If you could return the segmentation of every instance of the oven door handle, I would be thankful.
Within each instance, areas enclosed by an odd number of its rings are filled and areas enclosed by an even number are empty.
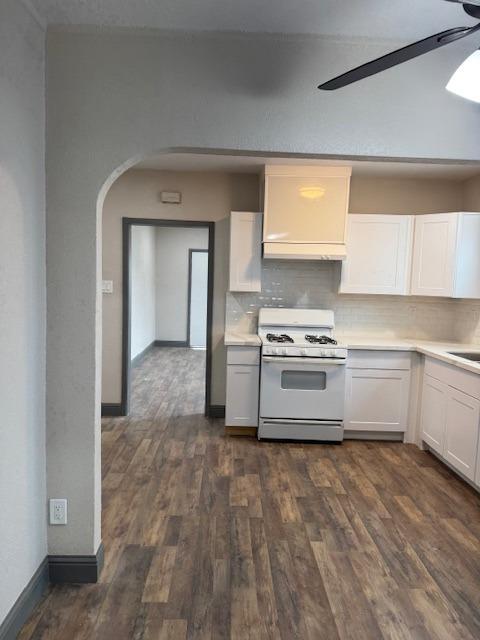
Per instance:
[[[294,364],[297,363],[311,365],[346,365],[346,358],[326,358],[304,357],[293,357],[271,356],[262,356],[262,362],[273,362],[285,364],[290,363]]]

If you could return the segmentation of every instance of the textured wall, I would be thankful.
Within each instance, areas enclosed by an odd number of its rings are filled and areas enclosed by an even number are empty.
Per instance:
[[[0,405],[1,409],[0,446],[0,624],[3,619],[46,555],[45,400],[45,249],[44,80],[44,31],[18,0],[3,0],[0,4],[0,355]]]
[[[424,58],[337,93],[317,92],[316,86],[320,80],[385,51],[385,45],[292,37],[196,34],[128,33],[64,33],[52,31],[48,36],[47,77],[47,237],[49,259],[47,265],[48,307],[47,414],[49,449],[48,482],[50,492],[62,491],[70,500],[71,527],[55,529],[51,536],[51,550],[64,553],[92,553],[100,540],[100,478],[101,298],[98,286],[101,275],[101,225],[97,210],[97,197],[104,183],[120,165],[135,157],[172,148],[221,149],[260,152],[370,156],[480,159],[477,106],[451,97],[444,89],[445,83],[465,55],[464,44],[456,43]]]

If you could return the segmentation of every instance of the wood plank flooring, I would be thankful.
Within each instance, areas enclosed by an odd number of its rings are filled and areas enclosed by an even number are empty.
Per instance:
[[[133,374],[133,414],[127,419],[108,419],[103,421],[103,534],[107,561],[99,585],[52,587],[20,635],[21,639],[171,640],[200,639],[404,640],[470,640],[480,638],[480,497],[432,456],[412,446],[395,443],[344,442],[341,446],[259,443],[252,438],[225,438],[222,423],[202,417],[204,353],[165,348],[153,350]]]

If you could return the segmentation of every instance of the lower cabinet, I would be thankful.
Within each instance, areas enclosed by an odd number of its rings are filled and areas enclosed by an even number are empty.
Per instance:
[[[227,365],[226,398],[225,425],[235,427],[258,427],[259,399],[259,349],[254,347],[227,347]]]
[[[422,438],[427,444],[467,478],[480,484],[480,469],[476,472],[480,425],[480,400],[469,395],[458,389],[451,386],[444,380],[439,380],[425,373],[423,383],[421,420]],[[448,376],[448,367],[440,374]],[[455,382],[458,384],[458,373]]]
[[[449,388],[447,403],[447,408],[445,442],[445,458],[469,479],[474,481],[479,431],[480,409],[480,401],[467,395],[460,391]]]
[[[405,432],[407,427],[410,373],[409,371],[385,370],[379,369],[348,369],[346,380],[346,407],[345,430],[379,432]]]
[[[442,455],[444,450],[447,407],[447,397],[448,385],[428,375],[425,375],[423,384],[422,405],[421,419],[423,440],[433,449]]]
[[[346,379],[345,418],[344,422],[346,431],[373,432],[403,432],[407,431],[410,383],[411,358],[409,352],[391,352],[368,350],[353,350],[348,353]]]

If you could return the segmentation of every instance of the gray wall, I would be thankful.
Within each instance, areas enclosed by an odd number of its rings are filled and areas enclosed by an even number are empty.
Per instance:
[[[3,0],[0,4],[0,354],[0,404],[1,410],[0,445],[0,624],[3,619],[46,555],[45,404],[45,248],[44,83],[44,30],[17,0]]]
[[[156,238],[155,228],[146,226],[132,226],[131,231],[131,360],[140,353],[156,339]]]
[[[97,34],[53,32],[48,36],[47,167],[48,254],[47,275],[48,297],[47,414],[49,446],[48,483],[50,493],[61,491],[70,499],[71,526],[56,529],[51,538],[51,551],[70,553],[92,553],[100,540],[100,442],[101,298],[98,285],[101,277],[101,202],[106,190],[101,188],[131,163],[133,158],[171,148],[225,149],[255,152],[466,159],[480,159],[478,106],[458,99],[444,91],[447,79],[465,56],[465,44],[458,43],[337,93],[317,92],[316,83],[363,60],[385,52],[385,45],[292,37],[144,33]]]
[[[156,279],[156,339],[164,341],[186,341],[188,336],[187,323],[189,262],[189,249],[208,249],[208,229],[202,228],[165,228],[157,228]]]

